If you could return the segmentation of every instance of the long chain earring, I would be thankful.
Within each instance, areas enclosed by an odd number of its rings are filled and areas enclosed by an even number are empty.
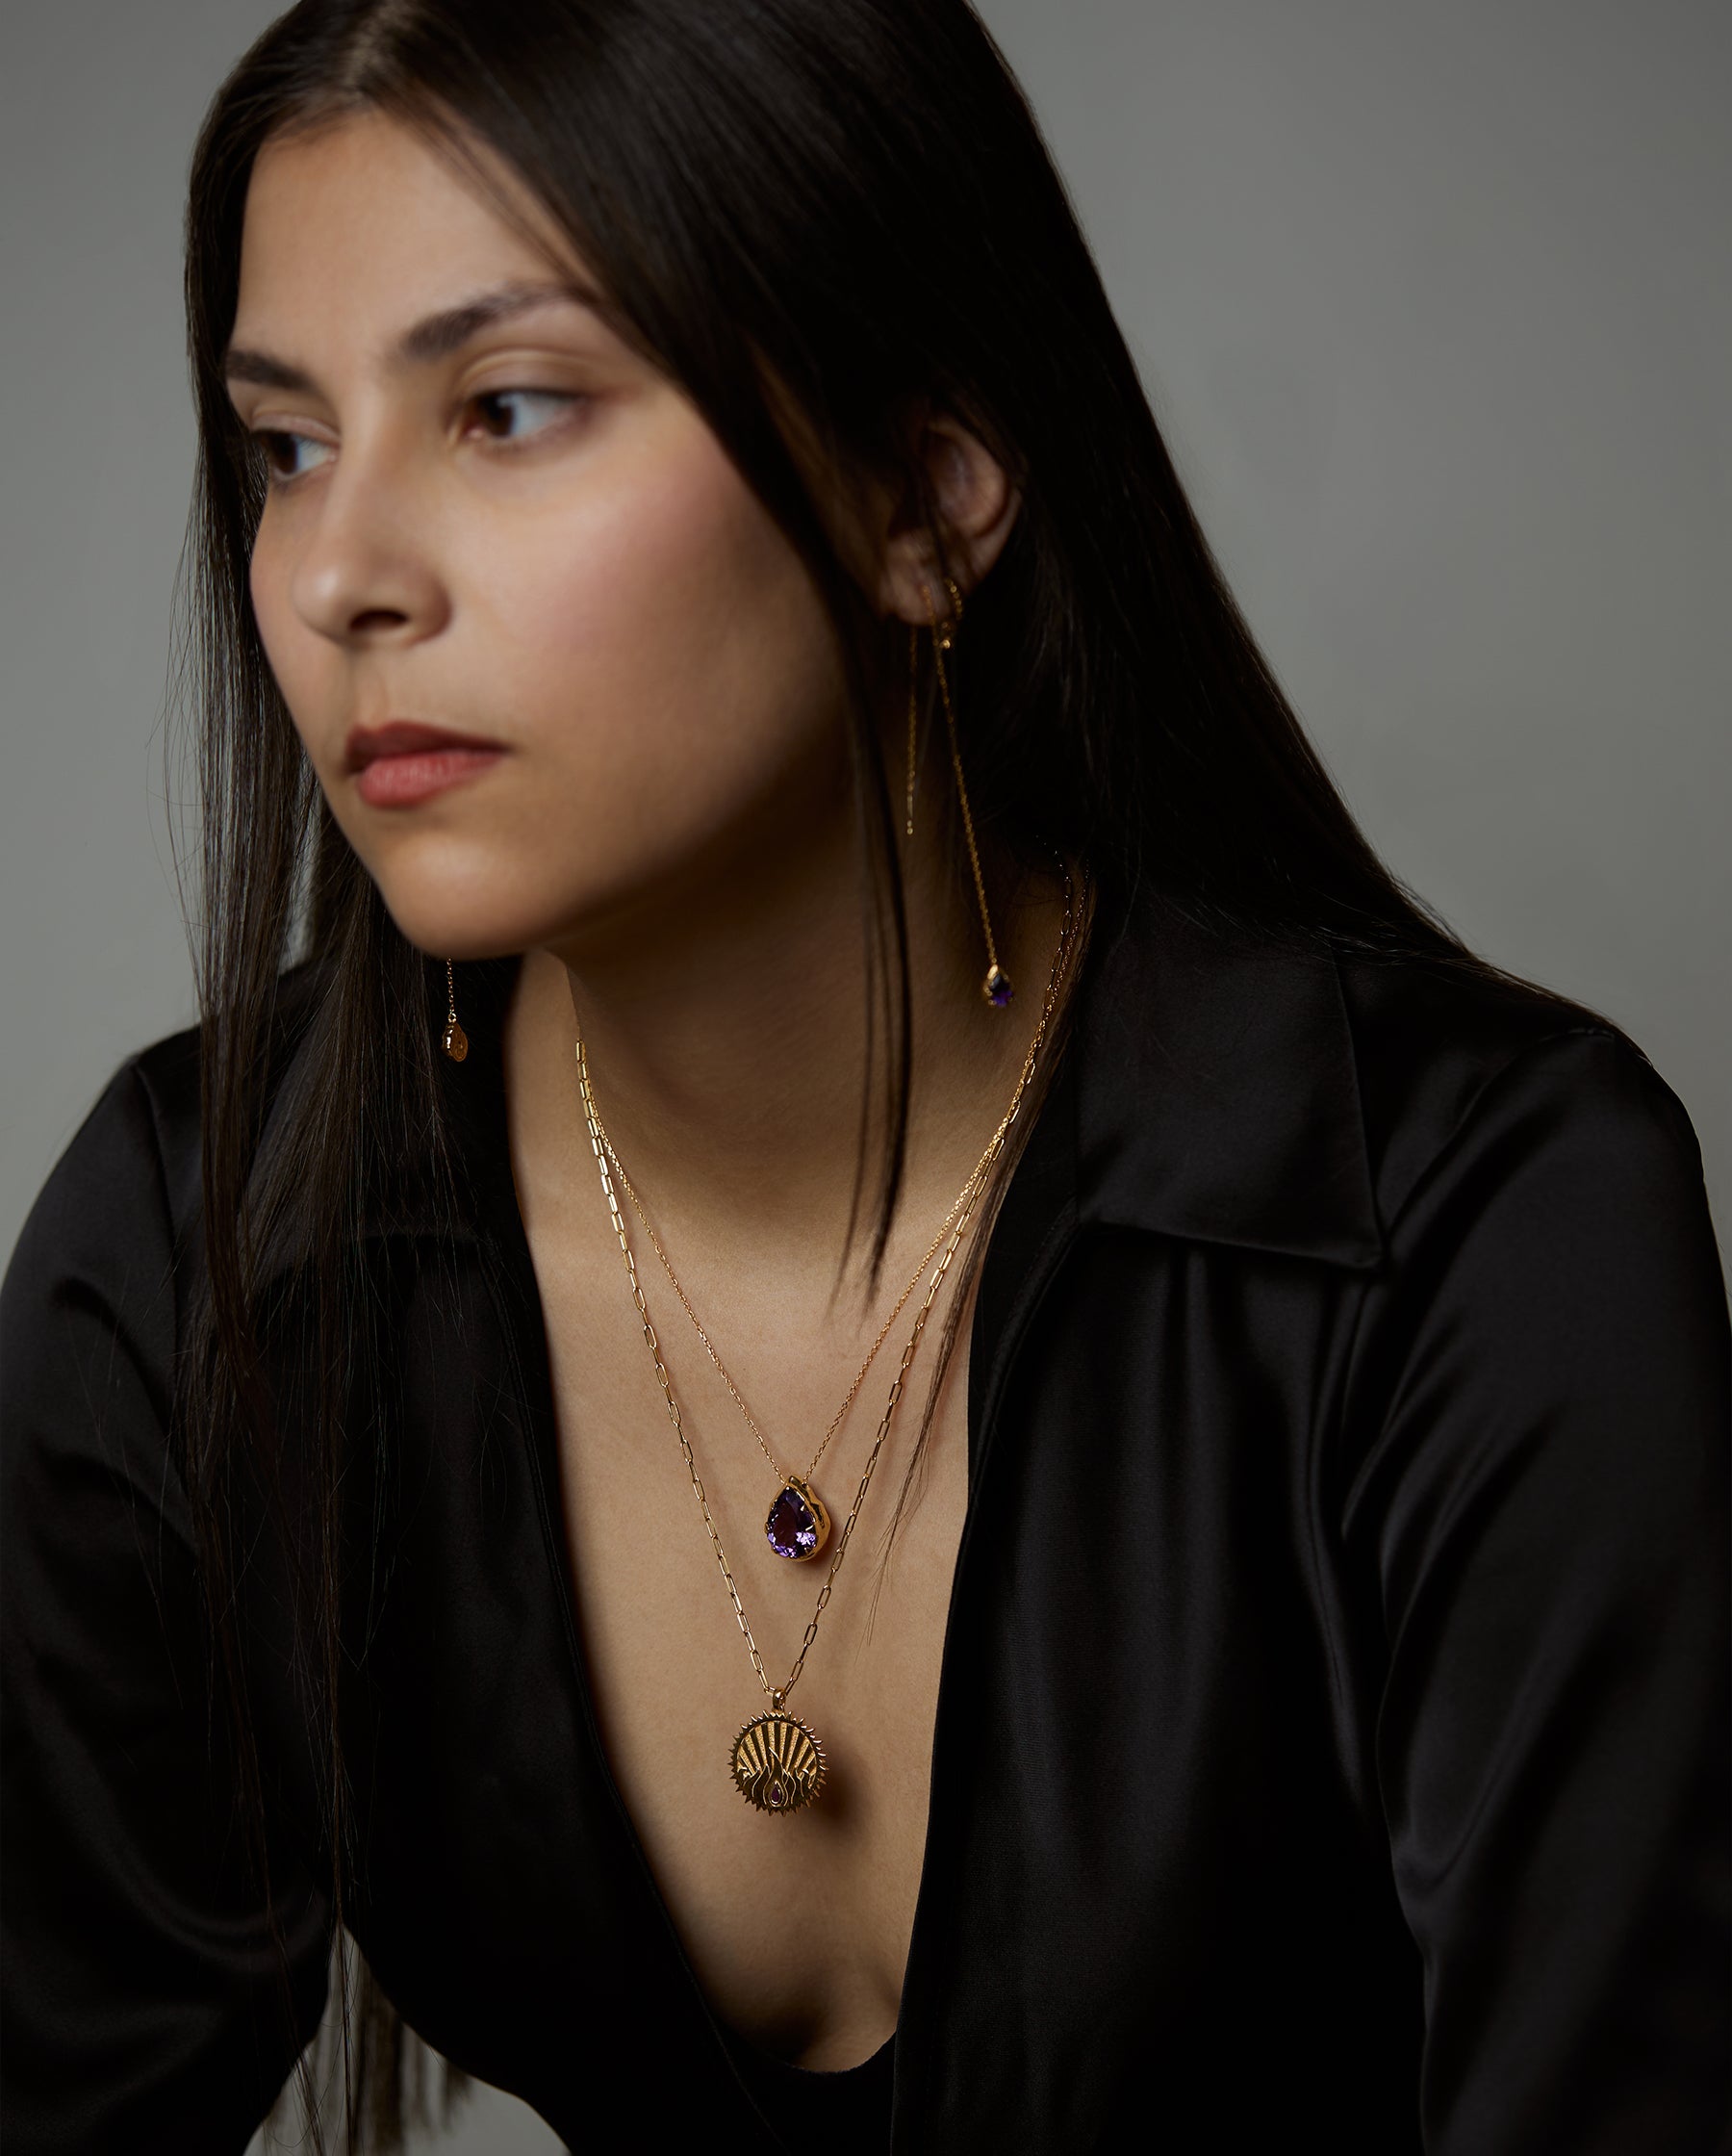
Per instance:
[[[917,704],[918,634],[916,625],[910,624],[908,629],[908,659],[909,690],[907,723],[906,789],[905,834],[911,838],[914,834],[914,808],[918,747],[917,738],[918,717]]]
[[[454,997],[454,979],[452,962],[447,959],[447,1014],[442,1040],[443,1051],[453,1061],[459,1063],[466,1059],[469,1049],[468,1038],[457,1018]]]
[[[981,863],[958,748],[955,723],[943,654],[951,649],[962,613],[961,594],[953,579],[944,578],[952,608],[941,625],[935,617],[930,588],[923,586],[931,625],[935,661],[964,831],[981,915],[988,963],[981,988],[982,998],[996,1009],[1005,1009],[1013,1000],[1013,984],[999,964],[988,911]]]

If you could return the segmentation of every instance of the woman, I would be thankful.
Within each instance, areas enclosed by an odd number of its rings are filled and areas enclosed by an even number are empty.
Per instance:
[[[193,163],[187,283],[202,449],[192,607],[204,697],[201,1022],[124,1065],[49,1178],[6,1279],[7,2148],[241,2148],[337,1998],[352,2103],[398,2136],[405,2021],[458,2068],[521,2093],[575,2147],[619,2113],[654,2147],[728,2135],[845,2149],[1263,2148],[1321,2129],[1338,2150],[1706,2149],[1724,2118],[1726,1313],[1694,1135],[1680,1104],[1617,1029],[1472,958],[1376,861],[1312,757],[1210,560],[1028,108],[962,0],[303,0],[218,93]],[[359,2057],[349,2035],[347,1933],[365,1957]]]

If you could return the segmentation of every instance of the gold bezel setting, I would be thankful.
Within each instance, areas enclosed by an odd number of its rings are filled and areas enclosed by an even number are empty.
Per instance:
[[[785,1479],[766,1517],[765,1527],[766,1539],[774,1554],[787,1561],[809,1562],[822,1552],[828,1540],[831,1523],[826,1506],[808,1483],[800,1477],[791,1476]],[[776,1517],[784,1498],[791,1493],[809,1514],[815,1530],[815,1538],[810,1549],[786,1548],[776,1541],[775,1525]]]

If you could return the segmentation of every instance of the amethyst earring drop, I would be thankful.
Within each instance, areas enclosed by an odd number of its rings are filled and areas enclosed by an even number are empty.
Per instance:
[[[460,1064],[467,1056],[469,1048],[468,1038],[458,1020],[454,1001],[454,979],[452,962],[447,959],[447,1014],[441,1043],[446,1056]]]

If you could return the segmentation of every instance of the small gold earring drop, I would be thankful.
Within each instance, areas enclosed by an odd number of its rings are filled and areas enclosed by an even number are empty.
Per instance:
[[[959,753],[955,716],[943,654],[953,648],[955,629],[959,626],[962,610],[961,595],[954,580],[944,578],[950,600],[950,611],[941,625],[935,617],[930,590],[922,585],[931,624],[935,660],[964,832],[980,909],[988,963],[981,990],[985,1001],[998,1010],[1008,1006],[1014,995],[1013,984],[999,964],[988,911],[977,843]],[[910,831],[911,827],[911,774],[910,770]]]
[[[454,979],[452,962],[447,959],[447,1014],[442,1040],[443,1050],[453,1062],[461,1063],[467,1057],[469,1046],[468,1038],[458,1020],[454,1001]]]

